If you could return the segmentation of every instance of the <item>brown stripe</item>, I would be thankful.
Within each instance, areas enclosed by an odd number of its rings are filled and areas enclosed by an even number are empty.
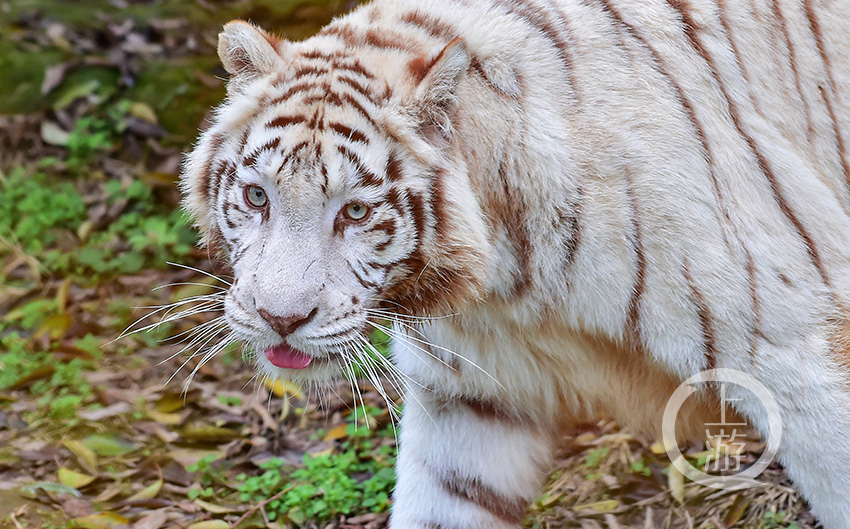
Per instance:
[[[645,290],[646,276],[646,258],[643,243],[643,232],[640,217],[640,209],[634,192],[631,172],[627,170],[625,174],[627,179],[626,190],[632,212],[631,218],[633,230],[633,247],[635,254],[637,267],[632,295],[629,303],[627,325],[627,331],[633,341],[633,346],[639,346],[642,342],[640,324],[640,300]]]
[[[749,353],[751,362],[756,362],[757,344],[758,337],[762,335],[761,326],[762,317],[761,316],[761,306],[758,293],[755,264],[750,252],[745,250],[746,264],[747,274],[753,313],[753,322],[749,340]]]
[[[328,125],[331,129],[350,140],[368,144],[369,142],[365,134],[357,130],[336,122],[328,123]]]
[[[388,239],[376,245],[376,251],[384,251],[393,242],[397,227],[395,219],[387,219],[372,227],[369,231],[381,231],[385,232]]]
[[[364,117],[373,128],[378,129],[378,128],[374,120],[367,110],[350,94],[345,93],[340,96],[342,100],[348,103],[359,113]]]
[[[354,275],[360,284],[366,288],[369,289],[373,288],[377,286],[376,284],[362,278],[360,274],[356,271],[352,265],[346,261],[346,263],[351,271]]]
[[[571,268],[575,260],[578,248],[582,239],[582,225],[580,221],[582,213],[584,191],[580,186],[576,192],[577,196],[573,203],[569,205],[566,210],[559,211],[559,219],[562,224],[566,223],[567,227],[567,236],[564,242],[564,268],[567,269]]]
[[[501,96],[515,99],[519,94],[511,94],[507,92],[493,82],[484,69],[478,57],[473,55],[470,60],[470,69],[481,77],[487,84],[490,88]]]
[[[511,295],[516,296],[523,296],[532,285],[533,279],[531,263],[532,247],[527,234],[527,229],[524,223],[517,222],[516,224],[509,224],[506,226],[509,238],[511,238],[518,261],[518,273],[511,291]]]
[[[309,129],[320,131],[324,130],[324,123],[323,118],[325,114],[325,108],[320,108],[315,111],[308,125]],[[318,151],[319,143],[316,143],[316,150]]]
[[[577,99],[581,99],[574,73],[573,64],[574,60],[570,50],[570,43],[561,36],[560,30],[566,31],[569,27],[567,19],[555,9],[556,14],[559,20],[557,22],[552,20],[548,11],[539,5],[522,0],[494,0],[494,4],[499,5],[509,13],[522,19],[528,24],[538,30],[545,38],[551,42],[564,66],[570,86]]]
[[[225,202],[222,209],[223,211],[223,216],[225,220],[226,225],[231,229],[235,229],[237,226],[230,217],[229,213],[231,209],[234,209],[234,205],[229,202]]]
[[[382,179],[365,166],[358,155],[343,145],[338,145],[337,149],[342,155],[348,159],[350,163],[355,166],[355,170],[362,179],[363,183],[369,186],[380,186],[384,183]]]
[[[329,53],[322,50],[309,50],[307,51],[302,51],[300,56],[310,59],[322,59],[327,61],[331,61],[339,55]]]
[[[329,183],[329,177],[327,167],[321,155],[319,155],[318,158],[320,161],[320,173],[324,182],[321,184],[322,192],[327,196],[328,187]]]
[[[308,96],[302,99],[301,104],[306,106],[321,102],[327,105],[342,106],[342,101],[339,95],[331,91],[329,87],[321,93]]]
[[[402,217],[405,213],[402,202],[402,196],[399,191],[396,187],[391,187],[387,193],[385,197],[388,204]]]
[[[356,80],[349,77],[341,76],[337,77],[338,81],[347,85],[366,98],[374,104],[376,103],[374,95],[369,89]]]
[[[751,86],[751,80],[745,64],[736,43],[727,15],[727,11],[726,0],[717,0],[719,20],[728,40],[737,64],[741,72],[747,87]],[[759,111],[759,106],[758,106],[751,90],[748,90],[749,97],[753,105],[753,108]],[[740,2],[740,0],[735,1]]]
[[[367,29],[364,34],[358,33],[350,26],[343,23],[334,24],[326,27],[320,33],[320,35],[330,35],[338,37],[345,45],[354,48],[367,46],[384,50],[388,50],[413,51],[412,45],[408,43],[409,38],[385,29],[381,31],[377,31],[373,29]]]
[[[445,173],[442,169],[435,172],[431,177],[430,185],[431,207],[432,213],[435,220],[435,224],[434,228],[437,235],[438,242],[445,241],[447,233],[447,224],[446,220],[448,216],[446,212],[445,191]]]
[[[278,173],[282,172],[285,168],[292,160],[298,156],[301,151],[309,146],[309,141],[302,141],[297,144],[284,156],[278,169]]]
[[[349,26],[342,23],[335,23],[337,24],[328,25],[320,31],[319,35],[327,35],[334,36],[341,40],[347,47],[357,47],[358,42],[353,29]]]
[[[224,235],[219,234],[217,238],[217,242],[223,244],[227,248],[227,252],[230,256],[232,265],[236,263],[243,257],[247,250],[247,246],[238,251],[235,251],[237,241],[238,242],[237,238],[230,239],[223,236]]]
[[[417,248],[423,243],[426,227],[426,211],[423,198],[418,195],[408,190],[408,201],[415,225],[415,229],[417,240]]]
[[[407,69],[415,84],[421,83],[433,66],[436,60],[440,58],[442,54],[438,55],[438,56],[431,58],[424,56],[417,56],[410,60],[407,65]]]
[[[687,10],[687,3],[683,0],[668,0],[668,4],[678,11],[683,21],[685,32],[694,48],[706,62],[726,101],[729,114],[737,130],[755,156],[760,169],[767,179],[780,209],[803,240],[811,261],[817,270],[824,284],[831,287],[831,282],[813,239],[789,204],[779,183],[767,159],[758,147],[753,137],[744,130],[739,112],[731,98],[713,59],[704,47],[697,32],[696,27]]]
[[[805,0],[804,5],[809,24],[826,71],[829,87],[830,94],[823,93],[824,102],[831,120],[838,148],[840,160],[846,184],[850,187],[850,168],[848,164],[844,139],[840,129],[833,105],[832,97],[837,97],[837,86],[833,76],[831,60],[826,50],[818,19],[814,11],[811,0]]]
[[[280,116],[272,120],[266,124],[266,128],[284,128],[291,125],[303,123],[309,123],[311,118],[303,114],[297,114],[299,115],[285,116]]]
[[[297,68],[291,80],[295,80],[301,77],[308,75],[319,75],[329,73],[329,70],[326,68],[315,66],[308,65]]]
[[[418,28],[424,31],[434,38],[448,41],[455,38],[457,31],[449,24],[433,17],[420,11],[413,11],[404,14],[400,19],[405,23]]]
[[[627,23],[608,0],[600,0],[603,7],[615,20],[620,25],[626,29],[627,33],[640,42],[650,53],[653,58],[653,62],[658,70],[667,80],[670,85],[676,92],[677,98],[688,117],[693,127],[701,146],[702,151],[706,159],[713,191],[724,219],[728,225],[731,225],[731,219],[724,195],[720,187],[715,169],[715,163],[713,153],[710,147],[704,127],[698,118],[694,107],[675,78],[668,70],[665,62],[657,51],[634,27]],[[724,240],[728,248],[730,243],[726,239],[726,232],[722,230]]]
[[[496,517],[510,524],[519,524],[524,518],[530,501],[524,498],[508,498],[487,485],[483,484],[478,476],[463,476],[459,472],[450,470],[441,475],[432,469],[433,473],[438,476],[442,487],[449,494],[472,503]]]
[[[368,231],[383,231],[390,235],[394,235],[396,232],[396,221],[393,219],[386,219],[371,227]]]
[[[278,147],[280,142],[280,138],[276,137],[257,148],[248,155],[243,157],[243,165],[247,167],[248,166],[254,166],[259,155],[263,152],[267,150],[272,150]]]
[[[790,65],[794,78],[795,86],[804,108],[804,113],[807,125],[807,138],[811,143],[814,138],[814,126],[812,121],[811,110],[807,99],[801,87],[797,58],[795,49],[789,35],[786,18],[782,12],[781,7],[778,1],[768,2],[773,8],[774,15],[779,22],[779,26],[783,35],[788,52]]]
[[[496,205],[500,218],[501,223],[512,245],[517,262],[517,271],[511,291],[509,296],[523,296],[532,285],[533,281],[532,264],[531,260],[533,249],[528,234],[526,223],[527,213],[520,209],[521,201],[514,197],[507,179],[506,159],[500,165],[498,174],[502,185],[502,192],[501,203]]]
[[[287,153],[291,156],[295,156],[302,150],[308,147],[309,147],[309,142],[305,140],[300,142],[291,148],[289,153]]]
[[[214,163],[217,159],[225,138],[224,134],[218,133],[211,136],[209,142],[209,148],[210,154],[205,161],[201,173],[201,177],[195,185],[195,191],[202,197],[204,201],[208,201],[211,196],[211,184],[213,177],[213,167]]]
[[[225,175],[229,175],[235,172],[237,166],[232,162],[228,161],[228,162],[221,164],[218,170],[214,172],[210,182],[210,191],[209,195],[212,199],[214,203],[217,201],[222,179]]]
[[[716,360],[717,352],[715,342],[715,336],[712,324],[712,317],[705,299],[702,293],[698,289],[695,284],[689,268],[687,257],[683,265],[684,276],[691,292],[691,297],[696,309],[698,318],[701,326],[707,365],[707,369],[714,369],[716,366]]]
[[[238,203],[230,203],[232,207],[232,209],[234,209],[240,213],[244,214],[245,215],[250,215],[250,214],[247,210],[242,208]]]
[[[361,75],[367,79],[371,80],[375,78],[375,75],[371,73],[355,58],[347,58],[344,60],[337,60],[333,61],[333,66],[339,71],[343,70]]]
[[[313,82],[305,81],[291,86],[282,94],[274,98],[270,101],[270,105],[275,105],[287,100],[297,93],[311,90],[321,86]]]
[[[390,182],[394,183],[400,181],[403,175],[402,173],[401,162],[397,155],[395,153],[391,153],[388,159],[386,171],[386,175]]]
[[[410,52],[414,52],[416,48],[409,43],[411,39],[407,36],[385,29],[380,31],[368,29],[362,41],[368,45],[379,49],[398,50]]]
[[[460,405],[468,409],[476,415],[480,420],[498,422],[504,424],[529,428],[534,427],[536,421],[528,414],[516,410],[510,409],[504,405],[488,399],[484,399],[465,395],[459,395],[457,396],[447,397],[447,406],[454,407],[452,406]]]

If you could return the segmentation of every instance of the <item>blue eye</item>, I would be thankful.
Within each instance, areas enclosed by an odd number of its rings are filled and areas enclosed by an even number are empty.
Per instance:
[[[245,188],[244,195],[245,201],[251,206],[255,208],[261,209],[265,207],[268,201],[265,191],[259,186],[252,185]]]
[[[349,219],[354,221],[358,221],[362,220],[367,217],[370,211],[370,207],[365,204],[361,203],[349,203],[343,210],[343,214]]]

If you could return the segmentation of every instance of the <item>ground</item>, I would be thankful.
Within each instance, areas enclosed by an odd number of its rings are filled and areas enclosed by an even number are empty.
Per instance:
[[[345,381],[321,395],[281,382],[257,380],[235,344],[220,343],[216,294],[226,285],[228,271],[213,256],[195,247],[196,236],[181,212],[175,184],[182,152],[189,146],[210,107],[223,97],[223,72],[215,57],[215,36],[223,22],[234,17],[248,18],[293,39],[302,38],[354,4],[342,1],[242,0],[95,0],[77,3],[60,0],[0,1],[0,528],[44,527],[212,529],[263,527],[385,528],[394,476],[395,433],[388,405],[375,388],[362,382],[359,394]],[[606,418],[564,434],[553,471],[525,523],[532,528],[814,528],[811,514],[776,464],[763,476],[768,485],[746,492],[723,492],[688,483],[671,466],[661,446],[652,439],[631,435]],[[742,462],[754,462],[764,446],[751,438]],[[696,444],[684,452],[697,464],[712,452]],[[218,353],[208,358],[189,355],[198,347]],[[160,321],[167,320],[150,331],[121,335]],[[391,393],[391,409],[401,409],[401,398]],[[177,303],[171,313],[150,308]]]

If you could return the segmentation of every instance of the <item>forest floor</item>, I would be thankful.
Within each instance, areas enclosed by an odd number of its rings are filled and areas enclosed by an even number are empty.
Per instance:
[[[215,36],[224,21],[237,17],[251,19],[291,39],[303,38],[353,4],[341,1],[241,0],[90,0],[0,0],[0,528],[197,529],[314,527],[373,529],[386,527],[397,442],[389,408],[377,389],[363,382],[359,394],[345,381],[320,396],[284,382],[257,380],[235,344],[221,343],[219,299],[228,271],[195,245],[196,236],[180,210],[175,184],[182,152],[190,145],[210,108],[224,97],[223,73],[215,56]],[[552,473],[525,521],[530,528],[812,528],[813,519],[779,466],[773,464],[761,478],[767,485],[746,491],[716,491],[682,479],[657,441],[633,435],[602,417],[563,436]],[[741,457],[743,465],[755,461],[765,446],[751,439]],[[693,444],[684,456],[699,465],[713,451]],[[166,321],[150,330],[122,337],[122,331],[157,323],[164,314]],[[205,364],[191,351],[215,351]],[[171,304],[186,313],[158,311],[151,308]],[[391,392],[390,409],[399,410],[402,400]]]

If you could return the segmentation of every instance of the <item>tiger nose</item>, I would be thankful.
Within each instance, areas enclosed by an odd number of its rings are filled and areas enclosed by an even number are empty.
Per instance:
[[[274,315],[259,307],[258,312],[270,325],[274,331],[284,338],[292,333],[298,328],[309,322],[316,314],[318,309],[314,308],[307,316],[301,315],[293,315],[285,317]]]

